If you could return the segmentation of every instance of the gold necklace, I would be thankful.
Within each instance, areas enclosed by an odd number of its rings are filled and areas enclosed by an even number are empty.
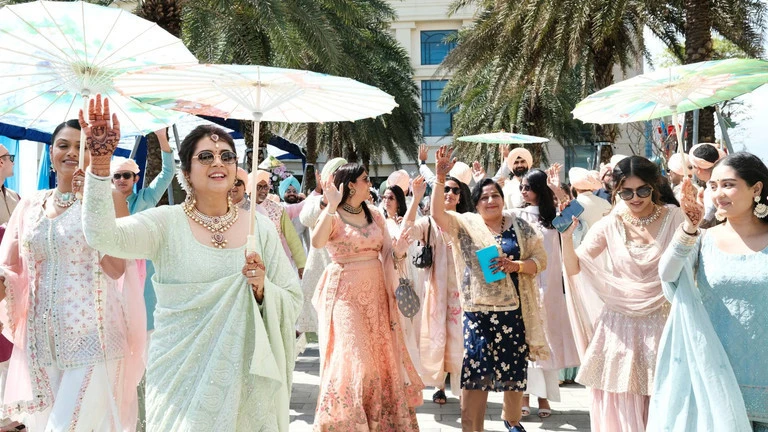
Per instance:
[[[361,203],[358,207],[354,207],[349,204],[345,202],[343,203],[342,204],[342,209],[349,213],[354,214],[360,214],[363,210],[363,204]]]
[[[493,235],[495,240],[497,244],[501,245],[503,232],[504,230],[505,222],[505,218],[506,217],[502,216],[499,232],[498,233],[494,233],[490,226],[486,225]]]
[[[183,210],[188,217],[194,221],[207,229],[212,233],[211,240],[214,247],[222,249],[226,247],[227,241],[224,237],[223,233],[229,229],[238,219],[238,206],[232,205],[231,200],[228,198],[228,209],[224,216],[210,216],[203,213],[196,207],[196,199],[191,201],[185,201],[182,205]]]
[[[657,220],[661,214],[662,210],[662,206],[655,206],[655,211],[651,215],[644,217],[636,217],[629,214],[629,210],[622,213],[622,219],[626,222],[634,226],[641,227],[647,226],[651,224]]]
[[[70,192],[62,192],[55,188],[54,191],[54,204],[61,208],[68,208],[72,206],[77,200],[77,198],[74,193]]]

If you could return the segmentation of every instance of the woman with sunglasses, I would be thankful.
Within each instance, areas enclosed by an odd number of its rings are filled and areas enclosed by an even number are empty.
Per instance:
[[[167,431],[178,430],[288,430],[290,381],[294,363],[295,321],[301,306],[301,293],[297,277],[292,271],[273,226],[266,217],[256,214],[255,251],[246,251],[246,240],[249,230],[248,214],[232,204],[229,193],[235,181],[237,156],[232,138],[221,129],[211,126],[197,126],[182,142],[179,149],[182,184],[189,196],[182,205],[157,207],[117,220],[109,204],[109,161],[120,137],[116,115],[110,120],[107,101],[102,107],[98,96],[90,111],[91,124],[86,124],[81,113],[80,122],[84,129],[92,162],[85,184],[83,225],[88,243],[101,251],[125,258],[152,259],[156,272],[153,280],[158,299],[154,332],[150,343],[146,385],[147,430]]]
[[[768,167],[756,156],[742,151],[726,156],[715,164],[707,184],[716,207],[715,217],[723,223],[705,230],[699,228],[704,220],[705,207],[697,201],[698,190],[686,176],[681,182],[681,204],[686,216],[658,266],[666,294],[673,303],[658,364],[648,430],[686,431],[690,430],[768,431],[768,374],[765,367],[768,356],[768,234]]]
[[[413,240],[419,242],[415,250],[416,255],[421,252],[421,246],[428,245],[432,247],[432,266],[423,269],[425,275],[424,284],[425,288],[420,313],[420,332],[418,336],[421,371],[421,376],[425,385],[437,387],[431,400],[439,405],[446,404],[445,383],[446,376],[450,373],[452,393],[459,396],[461,370],[463,355],[463,332],[459,285],[453,258],[451,240],[429,216],[416,220],[417,210],[415,206],[410,206],[405,216],[405,225],[410,228],[409,237]],[[461,181],[453,177],[446,177],[443,193],[445,210],[461,214],[471,211],[470,203],[461,199]],[[423,177],[417,177],[413,183],[414,202],[421,202],[426,190],[426,182]],[[440,195],[436,189],[433,193]]]
[[[491,179],[484,179],[475,186],[471,195],[476,212],[460,214],[445,211],[445,198],[437,193],[432,195],[432,216],[435,223],[450,239],[456,273],[455,278],[460,282],[460,299],[463,312],[464,352],[461,374],[461,403],[462,431],[483,431],[488,391],[504,392],[503,421],[510,432],[525,432],[520,424],[522,395],[526,388],[527,359],[535,360],[548,358],[549,352],[542,324],[538,289],[535,283],[535,276],[546,267],[546,255],[539,236],[527,222],[504,210],[504,199],[501,187]],[[451,159],[447,147],[443,146],[436,153],[436,187],[445,187],[448,173],[457,159]],[[489,269],[495,273],[503,272],[509,276],[487,284],[476,251],[493,247],[499,255],[494,259]]]
[[[114,425],[121,425],[121,430],[135,430],[137,386],[144,370],[143,358],[146,331],[140,288],[133,291],[121,282],[127,265],[124,260],[101,253],[87,244],[83,228],[83,207],[75,192],[82,189],[82,170],[78,169],[80,130],[77,120],[70,120],[58,126],[54,131],[50,148],[51,165],[56,175],[56,189],[38,191],[23,199],[12,216],[0,252],[0,301],[6,299],[9,322],[3,323],[14,345],[2,411],[13,416],[27,416],[24,423],[32,431],[76,431],[115,430]],[[103,204],[105,211],[115,213],[115,205],[108,182]],[[86,152],[85,167],[90,162]]]
[[[679,207],[662,205],[659,195],[660,175],[659,168],[645,157],[631,156],[620,161],[613,168],[614,199],[619,198],[624,202],[592,226],[576,251],[572,235],[578,223],[577,218],[562,237],[563,258],[567,277],[566,295],[570,297],[572,326],[582,361],[576,381],[590,388],[592,400],[590,414],[592,431],[599,431],[645,432],[659,341],[669,312],[669,304],[663,294],[658,272],[659,260],[672,240],[675,230],[684,219]]]
[[[542,237],[547,256],[547,268],[538,274],[536,279],[540,292],[544,311],[543,320],[550,353],[550,358],[529,363],[526,395],[523,399],[522,416],[530,415],[530,406],[529,395],[538,396],[538,417],[547,419],[552,413],[549,401],[560,402],[559,377],[560,370],[578,366],[580,362],[568,316],[564,292],[560,233],[551,225],[557,214],[557,200],[551,188],[559,186],[559,181],[549,180],[548,174],[539,169],[532,169],[523,176],[519,187],[525,204],[523,208],[514,210],[516,215],[533,226]]]

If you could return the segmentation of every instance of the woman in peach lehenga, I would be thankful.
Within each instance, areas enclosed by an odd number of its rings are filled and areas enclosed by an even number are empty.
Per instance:
[[[335,173],[333,183],[327,182],[323,188],[328,206],[323,210],[312,234],[312,245],[316,248],[326,247],[333,262],[323,274],[313,300],[318,313],[318,329],[321,352],[321,383],[313,428],[317,431],[381,431],[404,432],[419,430],[414,408],[422,403],[422,384],[404,345],[399,315],[393,294],[397,279],[392,260],[398,264],[404,259],[408,245],[407,232],[392,245],[384,219],[378,212],[369,210],[365,203],[369,194],[370,181],[364,167],[357,164],[346,164]]]

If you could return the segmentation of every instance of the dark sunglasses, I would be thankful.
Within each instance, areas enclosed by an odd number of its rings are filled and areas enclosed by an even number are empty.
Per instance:
[[[531,189],[532,189],[530,185],[520,185],[519,187],[520,191],[531,191]]]
[[[200,163],[204,165],[212,165],[217,155],[211,151],[207,150],[202,150],[204,151],[199,152],[196,156]],[[227,165],[231,165],[237,163],[237,154],[232,151],[223,151],[218,155],[222,163]]]
[[[444,193],[448,193],[451,192],[456,195],[459,195],[461,190],[460,187],[455,187],[445,186],[444,189]]]
[[[234,184],[235,187],[240,187],[244,185],[245,183],[241,180],[238,179]]]
[[[5,157],[8,157],[9,160],[12,164],[15,160],[15,155],[11,154],[5,154],[7,155],[0,156],[0,160],[1,159]]]
[[[640,198],[646,198],[650,196],[653,190],[652,186],[646,185],[633,190],[631,189],[625,188],[618,192],[620,198],[625,201],[631,200],[635,194]]]
[[[117,173],[113,174],[113,179],[116,180],[120,180],[121,178],[125,180],[131,179],[133,178],[135,174],[131,172],[124,172],[120,173]]]

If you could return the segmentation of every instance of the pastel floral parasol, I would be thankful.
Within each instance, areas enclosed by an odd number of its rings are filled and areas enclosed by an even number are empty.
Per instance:
[[[307,71],[254,65],[226,65],[200,64],[191,66],[148,68],[140,71],[123,74],[115,79],[115,85],[120,90],[135,97],[142,102],[197,115],[254,120],[253,144],[254,166],[259,166],[258,155],[260,121],[295,123],[351,121],[374,117],[390,112],[397,106],[394,97],[377,88],[351,79]],[[254,250],[255,206],[251,206],[248,250]],[[250,176],[249,189],[252,197],[256,195],[256,176]]]
[[[465,136],[456,139],[460,141],[493,144],[518,144],[522,145],[526,144],[543,143],[548,142],[549,139],[540,137],[522,134],[513,133],[503,132],[498,132],[475,135]]]
[[[198,62],[180,40],[156,25],[119,8],[110,8],[82,2],[37,1],[23,4],[5,6],[0,11],[0,80],[0,121],[23,127],[52,132],[59,123],[76,118],[81,107],[86,114],[89,97],[99,94],[109,99],[112,108],[120,117],[123,136],[142,135],[172,124],[184,116],[179,113],[144,104],[117,92],[112,85],[112,79],[119,74],[157,64],[189,64]],[[85,148],[81,145],[81,167]]]
[[[589,96],[577,104],[572,112],[575,118],[589,123],[608,124],[650,120],[673,115],[675,127],[679,129],[677,114],[702,108],[746,94],[768,82],[768,62],[755,59],[727,59],[725,60],[709,61],[662,69],[634,77],[607,87]],[[682,135],[677,129],[678,148],[682,150]]]

